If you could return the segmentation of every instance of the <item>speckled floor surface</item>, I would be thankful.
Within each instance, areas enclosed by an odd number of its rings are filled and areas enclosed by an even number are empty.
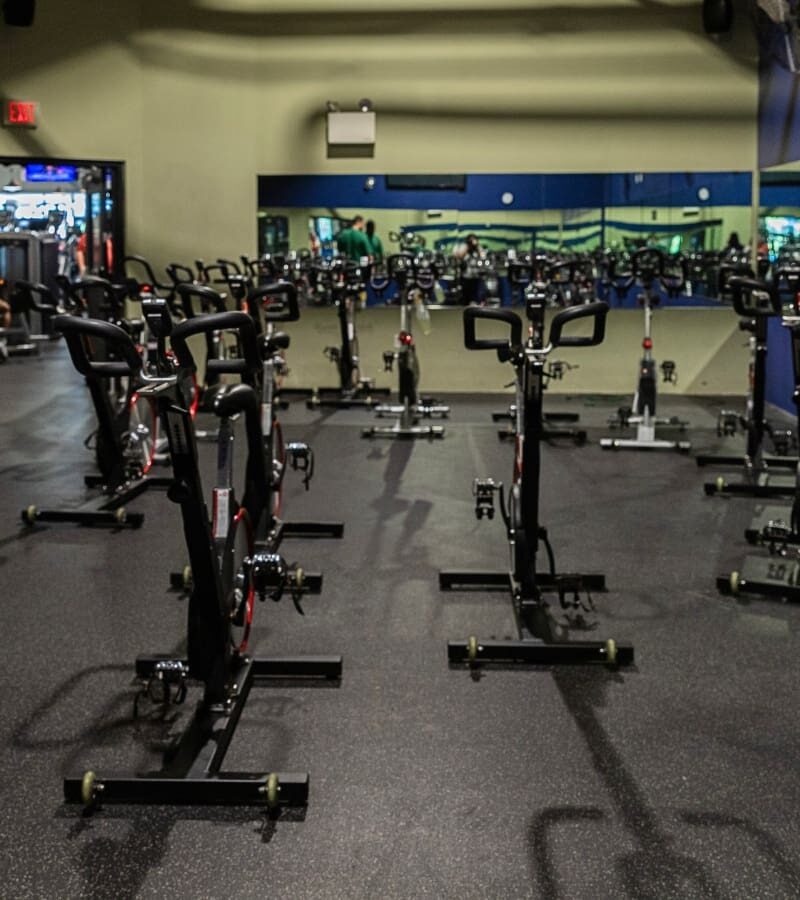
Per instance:
[[[325,574],[323,595],[307,600],[304,620],[287,603],[258,606],[254,646],[263,653],[343,653],[346,665],[341,686],[254,688],[229,756],[230,769],[310,771],[309,808],[270,819],[256,809],[107,807],[90,819],[60,801],[64,772],[151,767],[159,726],[132,720],[132,663],[138,652],[180,652],[187,603],[164,589],[166,574],[183,556],[178,510],[159,492],[144,495],[135,505],[148,517],[141,531],[113,533],[67,525],[45,526],[26,536],[18,524],[19,509],[31,502],[77,501],[93,460],[81,444],[92,423],[88,396],[61,348],[50,348],[42,359],[12,360],[0,369],[0,563],[4,652],[0,658],[0,896],[10,898],[256,897],[305,898],[794,898],[800,895],[799,672],[800,610],[765,601],[737,602],[716,595],[715,576],[737,565],[747,550],[742,535],[755,501],[703,497],[704,470],[678,454],[604,453],[595,443],[614,401],[557,398],[552,407],[580,411],[594,441],[587,447],[544,448],[543,513],[561,568],[605,572],[610,592],[597,597],[597,634],[633,642],[638,663],[633,670],[491,670],[478,679],[446,665],[446,639],[511,635],[512,619],[505,594],[438,593],[438,569],[505,565],[502,525],[474,519],[470,490],[475,474],[508,477],[511,448],[497,441],[489,399],[455,399],[446,439],[436,443],[363,442],[364,412],[311,413],[297,403],[283,417],[287,437],[310,440],[317,453],[317,476],[308,493],[291,477],[286,504],[288,518],[340,518],[347,524],[343,541],[293,542],[286,554]],[[714,404],[684,398],[667,410],[692,418],[697,450],[714,446]]]

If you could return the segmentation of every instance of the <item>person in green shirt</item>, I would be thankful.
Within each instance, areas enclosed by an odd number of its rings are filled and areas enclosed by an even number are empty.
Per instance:
[[[369,219],[366,223],[366,236],[371,248],[371,254],[373,262],[381,262],[383,259],[383,248],[381,240],[375,232],[375,222]]]
[[[364,230],[365,224],[362,216],[357,215],[349,226],[337,234],[337,249],[340,254],[356,262],[360,262],[363,258],[372,256],[372,249]]]

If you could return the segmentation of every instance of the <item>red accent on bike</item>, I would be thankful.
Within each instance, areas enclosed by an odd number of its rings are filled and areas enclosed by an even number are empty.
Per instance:
[[[413,345],[413,337],[409,332],[401,331],[399,335],[399,342],[405,346],[409,346]]]
[[[196,375],[192,372],[192,381],[193,391],[192,400],[189,409],[190,418],[194,420],[199,406],[200,398],[200,389],[197,380]]]
[[[644,338],[642,345],[645,350],[651,350],[653,346],[653,341],[649,338]]]
[[[158,423],[158,417],[156,405],[151,399],[147,401],[150,414],[150,429],[151,441],[147,460],[142,468],[142,474],[146,475],[152,467],[156,451],[156,447]],[[134,393],[129,402],[129,411],[132,411],[138,402],[139,398],[138,393]]]
[[[146,294],[150,294],[154,293],[153,287],[148,284],[142,284],[140,287],[140,293]]]
[[[255,589],[251,578],[247,586],[246,609],[243,636],[237,648],[238,654],[243,655],[247,648],[252,624],[255,595]],[[254,551],[254,542],[252,528],[249,517],[245,508],[240,507],[233,519],[234,530],[243,522],[246,531],[247,549],[247,556],[252,558]]]
[[[517,435],[515,441],[515,453],[514,460],[513,483],[516,484],[520,482],[522,478],[523,468],[523,455],[522,450],[523,444],[521,436]]]

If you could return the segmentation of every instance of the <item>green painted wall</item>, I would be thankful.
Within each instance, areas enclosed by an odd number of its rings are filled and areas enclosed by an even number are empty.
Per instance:
[[[0,68],[5,96],[40,101],[41,125],[36,132],[0,131],[0,153],[124,160],[127,166],[127,218],[130,249],[147,254],[155,262],[256,252],[256,179],[258,174],[358,172],[364,169],[364,159],[327,159],[323,108],[329,98],[351,108],[366,95],[378,110],[378,139],[370,169],[380,172],[423,171],[586,171],[743,170],[755,165],[757,79],[747,23],[726,43],[714,43],[702,33],[699,1],[635,4],[622,0],[580,0],[569,6],[543,5],[535,0],[507,0],[499,7],[470,0],[385,0],[380,5],[362,0],[233,0],[110,0],[71,5],[60,0],[39,0],[33,29],[1,28],[4,45]]]

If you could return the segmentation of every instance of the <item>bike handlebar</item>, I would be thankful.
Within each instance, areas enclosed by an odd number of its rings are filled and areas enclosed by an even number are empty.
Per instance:
[[[142,370],[143,362],[130,335],[118,325],[97,319],[88,319],[67,315],[58,315],[53,318],[54,329],[64,334],[71,358],[77,370],[85,376],[117,377],[135,374]],[[99,338],[116,351],[123,359],[114,361],[95,361],[90,354],[88,344],[83,338]]]
[[[466,307],[463,312],[464,334],[465,348],[472,350],[502,350],[512,346],[519,346],[522,341],[522,320],[516,313],[506,310],[475,307]],[[503,322],[509,325],[511,333],[508,339],[493,338],[489,339],[478,339],[476,335],[476,323],[478,319],[483,319]]]
[[[261,365],[254,323],[251,317],[243,312],[234,311],[205,315],[188,319],[174,326],[171,336],[171,345],[180,366],[195,372],[197,368],[187,342],[188,338],[194,335],[226,330],[236,331],[241,357],[223,360],[207,360],[207,369],[219,373],[231,373],[243,375],[249,372],[257,372]]]
[[[553,319],[550,327],[549,342],[553,348],[560,347],[577,347],[594,346],[604,341],[606,318],[610,306],[604,301],[595,301],[584,305],[569,307],[559,312]],[[592,335],[588,336],[562,336],[563,327],[574,320],[591,317],[595,320]]]
[[[266,321],[271,322],[284,322],[297,321],[300,317],[297,288],[292,283],[285,281],[278,281],[270,285],[253,289],[248,295],[248,301],[260,305]]]
[[[176,290],[182,300],[185,313],[188,318],[195,318],[199,315],[193,309],[191,298],[195,297],[210,304],[216,313],[224,313],[226,309],[224,296],[212,288],[201,284],[180,282],[176,284]]]
[[[727,281],[731,292],[734,309],[738,315],[748,318],[757,318],[779,316],[782,312],[782,305],[778,292],[773,287],[758,279],[742,276],[733,276]]]

